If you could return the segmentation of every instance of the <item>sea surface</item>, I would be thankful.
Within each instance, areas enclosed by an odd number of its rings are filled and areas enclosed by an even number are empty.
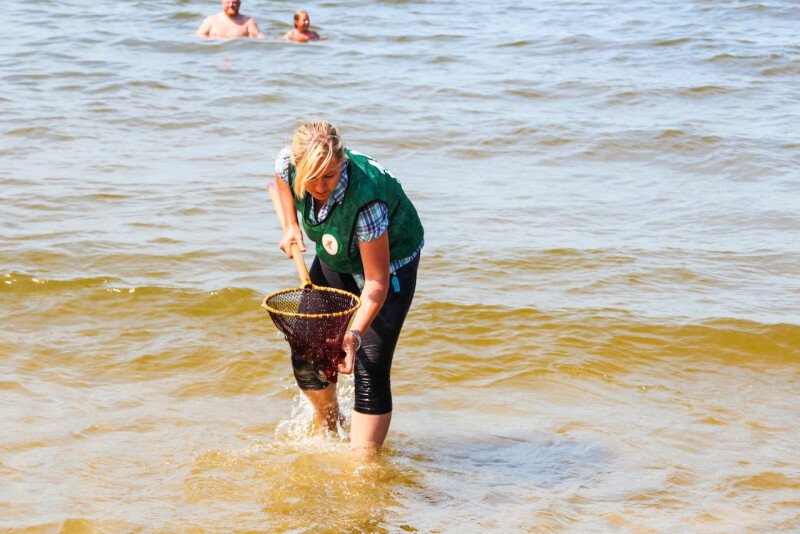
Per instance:
[[[800,532],[800,37],[800,3],[788,0],[668,0],[522,2],[359,0],[308,2],[243,0],[242,12],[254,16],[266,37],[259,40],[203,41],[192,34],[218,1],[32,0],[4,6],[0,71],[0,531],[41,532]],[[426,231],[417,294],[394,358],[394,419],[383,456],[370,462],[349,455],[346,430],[325,441],[313,436],[310,409],[293,382],[286,343],[261,307],[263,295],[296,285],[295,267],[276,247],[281,234],[266,191],[276,155],[303,121],[320,118],[336,123],[348,146],[378,159],[399,178],[420,213]],[[303,45],[282,41],[296,7],[306,8],[323,41]],[[352,410],[352,379],[344,378],[338,393],[348,418]]]

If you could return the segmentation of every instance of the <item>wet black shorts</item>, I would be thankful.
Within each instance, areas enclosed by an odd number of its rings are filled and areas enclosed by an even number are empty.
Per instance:
[[[385,303],[367,331],[362,334],[362,346],[356,353],[354,374],[355,378],[355,396],[354,411],[366,414],[384,414],[392,412],[392,400],[390,386],[390,371],[394,350],[415,291],[419,257],[399,269],[392,276],[397,278],[396,282],[391,279]],[[361,294],[352,275],[339,273],[332,270],[315,257],[309,273],[313,284],[347,290],[356,294]],[[292,362],[294,373],[298,386],[304,390],[318,390],[327,387],[328,383],[320,379],[309,364],[292,352]]]

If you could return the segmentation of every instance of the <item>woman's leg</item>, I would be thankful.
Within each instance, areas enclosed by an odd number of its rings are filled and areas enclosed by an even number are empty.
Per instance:
[[[352,447],[358,450],[377,451],[382,447],[388,432],[392,416],[391,412],[384,414],[376,415],[360,413],[354,411],[352,415],[350,438]]]
[[[312,363],[305,359],[302,354],[292,349],[292,363],[295,379],[298,385],[310,402],[314,410],[317,434],[324,435],[330,432],[337,433],[337,422],[342,422],[336,395],[336,383],[330,383],[319,374]],[[315,258],[309,273],[313,284],[320,286],[330,286],[320,267],[319,259]],[[301,312],[313,312],[314,300],[306,302],[305,306],[301,303]]]
[[[405,319],[412,301],[416,284],[416,275],[419,259],[399,269],[396,273],[397,281],[389,291],[387,298],[379,313],[362,337],[362,348],[356,353],[355,370],[355,400],[351,426],[351,444],[356,451],[378,451],[384,443],[391,422],[393,405],[391,392],[390,373],[394,351]]]
[[[352,447],[357,451],[375,452],[381,448],[386,438],[392,417],[392,403],[390,381],[390,371],[394,350],[414,295],[419,257],[396,272],[399,289],[391,288],[382,309],[362,337],[362,348],[356,353],[355,370],[355,400],[350,433]],[[333,272],[316,258],[310,271],[312,279],[324,280],[324,285],[350,291],[355,293],[359,291],[352,276]]]
[[[323,389],[313,390],[302,390],[311,403],[315,411],[317,431],[318,434],[324,435],[328,432],[336,433],[337,426],[340,416],[336,394],[336,384],[330,384]]]

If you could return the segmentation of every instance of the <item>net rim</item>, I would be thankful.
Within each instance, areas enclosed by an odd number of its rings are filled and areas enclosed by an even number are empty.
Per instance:
[[[272,298],[282,294],[299,291],[304,291],[306,288],[299,287],[286,289],[274,292],[263,298],[262,305],[269,313],[284,316],[290,317],[314,319],[333,318],[339,317],[353,313],[361,306],[361,299],[356,295],[348,291],[330,287],[312,285],[311,288],[315,290],[328,291],[345,295],[353,299],[356,303],[350,308],[341,312],[329,313],[313,313],[311,314],[278,310],[268,305],[267,302]]]

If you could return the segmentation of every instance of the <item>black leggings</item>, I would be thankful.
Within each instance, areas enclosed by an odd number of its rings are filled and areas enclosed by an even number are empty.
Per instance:
[[[400,291],[396,291],[395,281],[391,280],[385,303],[367,331],[362,334],[362,346],[356,353],[354,373],[355,379],[355,397],[354,410],[360,413],[377,415],[389,413],[393,410],[390,383],[390,371],[394,351],[400,332],[414,295],[419,256],[415,260],[397,270],[392,277],[396,276]],[[346,290],[356,294],[361,293],[352,275],[334,272],[316,257],[309,272],[313,284]],[[322,390],[329,385],[314,372],[311,365],[292,351],[292,362],[295,378],[299,387],[304,390]]]

